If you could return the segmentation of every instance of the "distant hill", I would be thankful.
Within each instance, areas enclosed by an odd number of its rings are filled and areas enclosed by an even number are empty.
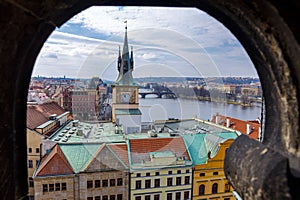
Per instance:
[[[146,77],[144,78],[135,78],[136,81],[141,83],[146,82],[162,83],[165,82],[180,82],[195,81],[201,83],[206,83],[210,82],[224,84],[245,84],[258,83],[260,82],[259,78],[247,77],[209,77],[205,78],[187,77]]]

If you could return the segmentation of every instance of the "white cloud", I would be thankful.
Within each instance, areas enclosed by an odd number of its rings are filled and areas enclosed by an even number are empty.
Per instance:
[[[118,54],[118,46],[123,44],[124,28],[124,21],[128,20],[128,32],[129,42],[134,48],[135,61],[136,69],[135,76],[141,77],[152,73],[152,76],[159,75],[179,75],[211,76],[228,75],[226,70],[229,69],[238,74],[230,73],[233,75],[245,75],[256,76],[256,73],[250,60],[242,47],[230,32],[221,24],[205,13],[194,8],[163,8],[141,7],[92,7],[75,16],[64,25],[71,29],[76,23],[80,30],[74,29],[72,34],[55,31],[49,38],[45,44],[36,63],[33,75],[41,75],[60,76],[65,75],[75,77],[89,77],[97,75],[106,75],[108,79],[115,79],[117,73],[116,68],[116,61]],[[94,39],[89,37],[79,36],[92,31],[108,39],[104,40]],[[166,71],[158,73],[151,72],[149,69],[165,69]]]

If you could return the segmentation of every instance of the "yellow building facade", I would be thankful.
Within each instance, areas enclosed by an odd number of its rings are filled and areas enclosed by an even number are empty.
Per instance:
[[[180,166],[176,168],[159,168],[159,167],[154,170],[146,170],[136,171],[131,174],[130,197],[131,200],[175,200],[187,200],[191,198],[192,174],[192,170],[191,166],[187,167]]]
[[[34,194],[34,186],[32,177],[36,168],[37,167],[40,160],[41,154],[41,148],[42,140],[43,136],[37,132],[33,130],[31,130],[27,128],[26,133],[27,137],[27,159],[28,179],[28,184],[29,188],[28,192],[29,198],[33,198]]]
[[[235,199],[232,192],[233,190],[226,178],[224,172],[224,160],[226,151],[229,147],[233,140],[231,139],[219,144],[219,150],[216,155],[212,158],[207,160],[206,164],[200,164],[194,166],[193,177],[193,200],[202,200],[206,199],[207,200],[211,199],[218,200],[231,200]]]

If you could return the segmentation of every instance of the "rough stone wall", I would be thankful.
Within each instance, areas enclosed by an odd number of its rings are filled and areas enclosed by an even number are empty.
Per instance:
[[[262,83],[266,104],[266,119],[263,144],[252,141],[243,136],[233,143],[226,158],[225,165],[227,176],[239,193],[246,199],[265,199],[286,198],[295,199],[299,198],[299,181],[300,157],[299,109],[300,61],[299,57],[300,53],[299,47],[300,35],[299,17],[300,3],[296,0],[283,1],[277,0],[254,0],[250,1],[242,0],[185,0],[179,1],[159,0],[142,1],[134,0],[125,1],[117,0],[67,0],[63,1],[55,0],[34,1],[8,0],[0,0],[0,65],[1,69],[0,78],[2,82],[0,86],[0,130],[1,134],[0,143],[0,172],[1,176],[0,191],[2,199],[24,199],[27,193],[26,152],[26,134],[25,124],[27,91],[34,62],[44,42],[54,29],[62,24],[75,14],[91,5],[141,5],[182,6],[197,7],[207,12],[225,25],[240,40],[256,67]],[[282,181],[277,180],[280,176]],[[267,187],[273,185],[277,187]]]

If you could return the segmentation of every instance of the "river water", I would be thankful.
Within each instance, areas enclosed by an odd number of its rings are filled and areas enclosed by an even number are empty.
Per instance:
[[[239,105],[229,104],[223,103],[219,103],[204,101],[191,100],[181,99],[173,99],[148,98],[144,99],[139,99],[139,103],[142,114],[142,122],[151,122],[154,120],[164,120],[170,118],[186,119],[191,118],[199,118],[205,120],[211,120],[212,116],[217,113],[228,116],[244,120],[254,120],[261,117],[261,105],[259,104],[249,107],[243,107]]]

